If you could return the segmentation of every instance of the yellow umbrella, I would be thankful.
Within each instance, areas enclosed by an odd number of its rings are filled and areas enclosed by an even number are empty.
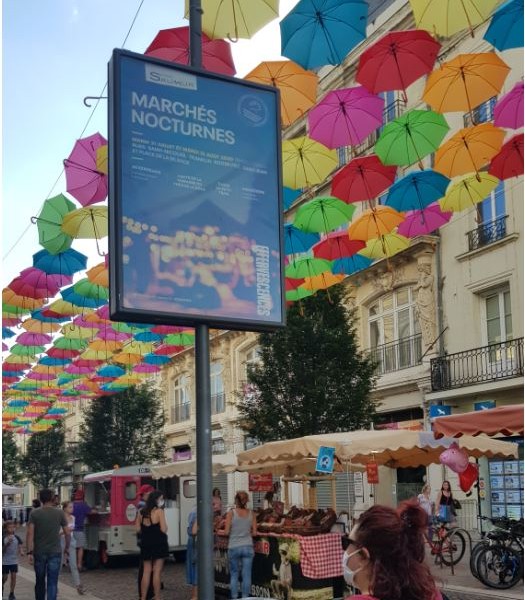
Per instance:
[[[64,365],[48,365],[38,364],[33,367],[32,371],[36,373],[52,374],[54,375],[60,373],[64,370]]]
[[[498,186],[499,179],[485,172],[477,174],[470,174],[465,176],[458,180],[451,183],[448,188],[446,194],[439,202],[442,211],[446,212],[451,211],[458,212],[469,208],[482,201],[489,196],[492,191]]]
[[[322,289],[326,289],[332,286],[342,282],[346,276],[344,275],[333,274],[329,272],[325,272],[315,276],[305,278],[305,281],[298,287],[308,290],[312,291],[316,291]]]
[[[66,323],[62,328],[61,332],[64,338],[73,339],[88,339],[94,336],[94,332],[92,328],[76,326],[71,323]]]
[[[206,0],[203,4],[202,29],[209,37],[215,39],[228,38],[233,41],[242,38],[250,38],[266,24],[279,16],[278,0]],[[185,17],[189,18],[189,0],[185,0]]]
[[[472,113],[472,109],[490,98],[499,94],[510,69],[508,65],[496,54],[492,52],[473,54],[462,54],[445,63],[431,73],[428,78],[423,96],[424,100],[437,112],[460,111],[468,111]]]
[[[106,144],[97,148],[96,153],[96,170],[106,175],[108,174],[108,145]]]
[[[409,0],[414,14],[416,28],[426,30],[447,37],[467,28],[472,31],[473,27],[487,20],[496,7],[500,4],[501,0]]]
[[[35,362],[33,360],[29,360],[27,356],[21,356],[14,354],[9,354],[3,361],[4,363],[19,364],[27,364]]]
[[[61,326],[59,323],[45,322],[33,318],[29,318],[22,322],[21,327],[29,332],[36,333],[42,333],[47,334],[54,333],[60,330]]]
[[[281,108],[281,121],[283,126],[287,126],[296,120],[315,104],[316,99],[318,79],[316,74],[303,68],[294,62],[288,61],[269,61],[261,63],[243,78],[244,79],[267,85],[272,85],[280,90]]]
[[[338,167],[338,158],[336,150],[332,150],[306,136],[296,138],[284,141],[282,145],[283,169],[283,185],[293,189],[299,189],[323,182],[332,171]]]
[[[108,235],[108,209],[103,205],[98,207],[88,207],[77,209],[67,214],[62,223],[61,228],[63,232],[76,239],[100,239]]]
[[[107,361],[112,359],[114,352],[113,350],[102,350],[86,349],[79,357],[80,359],[91,360],[98,360]]]
[[[405,249],[410,245],[410,239],[396,233],[388,233],[377,238],[371,239],[367,241],[366,247],[357,253],[371,259],[381,259],[391,257]]]
[[[391,232],[396,227],[403,222],[404,218],[402,214],[390,207],[386,206],[377,206],[379,207],[364,211],[362,215],[351,224],[348,229],[349,238],[352,240],[359,240],[366,241]]]
[[[106,339],[96,339],[88,344],[88,347],[93,350],[100,351],[104,351],[113,352],[121,349],[123,345],[122,342]]]
[[[2,300],[3,304],[7,304],[13,306],[27,310],[34,310],[44,305],[46,299],[35,299],[30,297],[18,295],[14,291],[9,288],[4,288],[2,292]]]
[[[58,299],[51,303],[47,308],[53,312],[63,316],[69,316],[78,315],[82,310],[82,308],[62,299]]]

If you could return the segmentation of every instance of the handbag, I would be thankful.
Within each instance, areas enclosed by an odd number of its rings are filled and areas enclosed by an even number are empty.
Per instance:
[[[462,508],[460,503],[459,500],[453,499],[453,506],[455,510],[460,510]]]
[[[440,505],[439,508],[439,520],[445,522],[450,522],[451,520],[451,507],[448,505]]]

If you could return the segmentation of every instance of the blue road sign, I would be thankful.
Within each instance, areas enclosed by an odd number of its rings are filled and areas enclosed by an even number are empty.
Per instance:
[[[331,473],[333,472],[335,456],[335,447],[326,447],[322,446],[319,450],[316,465],[316,471],[323,473]]]
[[[482,401],[478,402],[474,402],[474,409],[475,411],[486,410],[493,408],[495,408],[496,404],[495,401]]]
[[[431,405],[430,408],[430,418],[434,418],[438,417],[447,416],[451,414],[451,406],[447,405]]]

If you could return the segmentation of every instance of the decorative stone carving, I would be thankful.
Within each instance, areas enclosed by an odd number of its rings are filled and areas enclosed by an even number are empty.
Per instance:
[[[420,324],[424,349],[429,346],[434,342],[436,336],[436,312],[434,288],[434,278],[432,274],[432,257],[424,256],[418,259],[418,268],[419,276],[418,281],[414,289],[417,293],[416,298],[416,314]]]
[[[400,267],[393,267],[392,269],[377,274],[371,281],[376,291],[382,293],[392,291],[394,287],[403,282],[405,278],[404,269]]]

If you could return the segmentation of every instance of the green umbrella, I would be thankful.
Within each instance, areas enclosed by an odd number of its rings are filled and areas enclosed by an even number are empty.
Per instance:
[[[448,125],[443,115],[429,110],[411,110],[395,119],[385,126],[375,145],[375,151],[384,165],[396,165],[401,166],[410,165],[418,162],[421,169],[423,169],[422,158],[432,153],[438,148],[449,129]]]
[[[191,345],[195,343],[195,336],[193,333],[181,332],[183,333],[169,334],[164,338],[164,344],[173,345]]]
[[[69,213],[76,209],[75,205],[63,195],[60,194],[52,198],[45,200],[43,207],[38,217],[32,217],[33,222],[36,221],[39,234],[39,243],[51,254],[55,255],[64,251],[70,248],[73,238],[62,231],[61,227],[64,217]]]
[[[59,337],[54,341],[54,346],[60,349],[69,350],[79,350],[83,349],[87,347],[87,341],[83,339],[77,338]]]
[[[29,313],[31,311],[28,309],[8,304],[2,304],[2,312],[6,315],[8,314],[13,316],[16,317],[22,316]]]
[[[73,285],[74,292],[78,294],[87,298],[98,300],[109,300],[109,289],[103,286],[92,283],[88,278],[85,278],[80,280]]]
[[[332,262],[324,259],[312,258],[302,258],[291,262],[285,269],[285,273],[286,277],[299,279],[313,276],[330,271],[332,266]]]
[[[45,346],[37,345],[30,346],[26,346],[21,344],[15,344],[11,347],[10,352],[19,356],[24,356],[33,357],[37,354],[43,353],[45,350]]]
[[[287,301],[297,301],[314,294],[314,291],[299,287],[299,288],[292,290],[287,291],[285,295]]]
[[[315,198],[301,206],[297,211],[293,224],[296,228],[306,232],[326,232],[331,231],[350,221],[356,206],[348,204],[337,198],[329,196],[321,196]]]

